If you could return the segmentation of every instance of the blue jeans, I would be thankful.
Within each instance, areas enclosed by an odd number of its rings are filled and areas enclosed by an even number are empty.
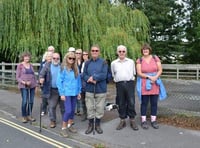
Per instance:
[[[150,99],[151,110],[151,114],[152,116],[156,116],[157,114],[157,109],[158,99],[158,95],[142,95],[141,106],[141,116],[146,116],[147,112],[147,109],[149,101]]]
[[[35,92],[35,88],[21,88],[20,91],[21,91],[22,101],[21,108],[22,116],[25,117],[30,115],[32,111],[34,100]]]

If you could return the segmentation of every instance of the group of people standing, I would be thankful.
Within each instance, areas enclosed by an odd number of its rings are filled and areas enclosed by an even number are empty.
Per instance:
[[[50,120],[50,127],[52,128],[56,127],[56,106],[59,104],[62,117],[62,129],[60,134],[64,137],[68,137],[68,131],[76,134],[77,130],[73,127],[75,111],[79,115],[82,107],[83,115],[83,121],[88,119],[89,123],[85,134],[89,134],[95,130],[99,134],[103,133],[101,126],[101,119],[104,115],[104,108],[106,99],[107,87],[107,79],[109,67],[110,66],[113,78],[116,85],[116,103],[119,107],[118,109],[120,121],[119,125],[115,129],[120,130],[126,126],[126,118],[129,118],[130,122],[130,126],[134,131],[139,129],[135,121],[136,114],[135,107],[135,84],[136,72],[138,77],[137,89],[141,103],[141,127],[144,129],[148,129],[147,114],[147,106],[150,99],[151,107],[151,124],[153,128],[158,129],[159,127],[156,121],[157,111],[157,106],[160,92],[159,85],[157,82],[162,72],[160,60],[157,56],[153,56],[151,47],[146,43],[141,49],[142,57],[136,61],[137,64],[135,69],[135,64],[133,60],[127,57],[127,48],[123,45],[119,45],[116,51],[117,59],[111,62],[111,66],[107,64],[106,60],[100,58],[100,48],[97,44],[92,46],[89,52],[79,49],[75,50],[75,48],[70,47],[63,59],[60,65],[60,55],[53,50],[55,50],[53,46],[49,46],[48,50],[45,53],[42,60],[39,72],[39,82],[41,86],[43,105],[41,114],[43,115],[48,113]],[[22,122],[26,123],[28,120],[35,121],[35,119],[30,115],[32,111],[34,99],[35,88],[37,84],[37,80],[34,75],[34,71],[33,67],[30,63],[31,54],[25,53],[21,57],[21,62],[17,67],[16,76],[22,97]],[[90,53],[91,58],[89,58],[89,53]]]

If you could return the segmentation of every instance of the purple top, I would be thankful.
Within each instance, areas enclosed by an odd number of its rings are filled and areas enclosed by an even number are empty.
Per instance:
[[[18,64],[16,72],[16,78],[18,82],[18,88],[25,88],[26,86],[22,83],[20,82],[25,81],[29,81],[31,82],[30,87],[31,88],[32,88],[36,87],[37,83],[34,72],[33,66],[30,64],[30,68],[28,69],[25,67],[24,66],[21,62],[20,64]]]

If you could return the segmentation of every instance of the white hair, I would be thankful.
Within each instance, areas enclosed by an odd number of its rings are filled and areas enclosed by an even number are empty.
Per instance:
[[[119,49],[124,49],[126,52],[127,50],[126,46],[122,45],[120,45],[117,47],[117,51],[121,50]]]

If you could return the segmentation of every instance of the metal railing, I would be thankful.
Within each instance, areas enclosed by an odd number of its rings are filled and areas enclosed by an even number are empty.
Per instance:
[[[200,64],[162,64],[163,69],[162,78],[172,79],[176,79],[193,80],[199,80],[200,78]],[[4,86],[10,85],[12,86],[16,84],[16,77],[15,79],[17,63],[6,63],[2,62],[1,64],[0,62],[0,77],[1,85],[6,85]],[[33,64],[35,71],[36,76],[38,73],[37,74],[40,64],[38,63],[33,63]]]
[[[159,102],[159,113],[162,114],[181,113],[193,113],[191,114],[200,116],[200,90],[199,92],[200,86],[200,64],[164,64],[162,65],[163,69],[162,78],[165,85],[167,91],[168,97],[166,100]],[[16,70],[17,64],[15,63],[0,63],[0,85],[4,87],[16,87],[17,84],[15,76],[16,76]],[[36,63],[33,64],[35,71],[36,76],[40,65],[40,64]],[[108,93],[112,93],[112,95],[111,99],[114,99],[115,93],[113,94],[114,91],[109,92]]]

